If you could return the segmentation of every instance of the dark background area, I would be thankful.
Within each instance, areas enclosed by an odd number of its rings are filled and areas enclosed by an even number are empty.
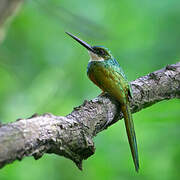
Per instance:
[[[71,112],[73,108],[83,103],[85,99],[90,100],[102,92],[89,80],[86,74],[86,69],[89,58],[87,51],[63,32],[68,31],[92,45],[102,45],[109,48],[124,70],[130,81],[171,64],[178,62],[180,58],[180,0],[161,0],[157,1],[143,0],[124,0],[116,1],[100,0],[82,1],[84,0],[70,1],[63,0],[49,1],[33,0],[25,2],[9,28],[5,39],[0,48],[0,120],[5,123],[14,121],[18,118],[27,118],[36,112],[40,114],[50,112],[56,115],[65,115]],[[81,173],[70,160],[54,155],[45,155],[37,161],[30,157],[6,166],[0,173],[0,180],[35,180],[44,179],[65,180],[102,179],[106,180],[127,179],[160,180],[175,180],[180,178],[180,144],[179,140],[180,134],[180,100],[173,100],[160,102],[133,115],[134,119],[138,142],[140,161],[140,173],[135,172],[128,144],[123,121],[120,121],[98,135],[95,139],[96,153],[83,163],[85,169]]]

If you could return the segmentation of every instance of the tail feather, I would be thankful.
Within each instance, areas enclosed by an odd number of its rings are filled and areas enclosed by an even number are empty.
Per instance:
[[[122,106],[122,110],[124,117],[125,125],[127,134],[130,147],[132,156],[133,158],[134,163],[136,171],[138,172],[139,168],[139,164],[138,151],[136,138],[134,126],[132,116],[129,105],[129,103],[127,104]]]

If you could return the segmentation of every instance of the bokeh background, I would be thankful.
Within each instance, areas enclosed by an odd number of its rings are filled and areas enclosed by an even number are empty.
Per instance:
[[[27,118],[36,112],[41,113],[50,112],[56,115],[65,115],[71,112],[74,107],[82,104],[85,99],[89,100],[97,96],[101,91],[90,82],[86,75],[86,68],[89,57],[85,49],[66,35],[63,31],[68,31],[78,36],[92,45],[103,45],[109,48],[121,65],[130,81],[171,64],[178,62],[180,58],[180,0],[121,0],[117,1],[103,0],[94,0],[88,1],[78,0],[74,1],[60,0],[47,1],[37,0],[25,1],[25,2],[9,27],[5,39],[0,47],[0,120],[5,123],[14,121],[18,118]],[[161,102],[134,114],[134,118],[139,147],[140,165],[140,173],[135,172],[128,144],[123,121],[119,121],[107,130],[99,134],[95,139],[96,153],[83,163],[85,169],[81,173],[70,160],[54,155],[45,155],[37,161],[30,157],[24,159],[20,162],[16,161],[0,170],[0,180],[38,180],[42,179],[65,180],[80,180],[89,179],[117,180],[121,179],[126,180],[130,179],[157,180],[161,179],[165,180],[180,179],[180,100],[175,99]]]

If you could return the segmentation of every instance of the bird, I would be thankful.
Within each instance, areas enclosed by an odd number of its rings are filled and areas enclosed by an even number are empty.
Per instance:
[[[103,46],[92,46],[80,39],[74,35],[68,32],[65,33],[67,34],[87,49],[89,54],[90,58],[87,68],[87,74],[90,80],[102,90],[102,93],[107,93],[114,98],[120,103],[121,110],[123,114],[126,130],[127,135],[134,164],[136,172],[140,171],[139,170],[139,161],[137,143],[134,125],[130,107],[129,97],[133,97],[131,86],[126,77],[123,71],[123,70],[117,61],[113,56],[109,50]]]

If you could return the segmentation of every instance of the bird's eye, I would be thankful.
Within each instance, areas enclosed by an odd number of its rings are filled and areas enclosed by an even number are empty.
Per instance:
[[[105,55],[105,54],[104,50],[100,49],[99,52],[101,55]]]

